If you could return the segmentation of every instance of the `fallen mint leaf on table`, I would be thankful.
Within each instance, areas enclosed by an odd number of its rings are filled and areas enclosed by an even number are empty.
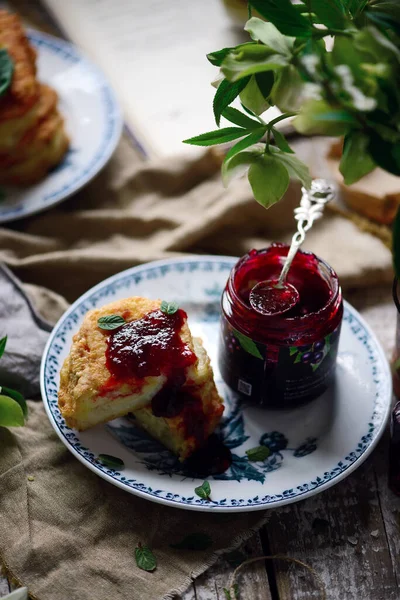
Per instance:
[[[24,415],[26,419],[28,415],[28,407],[25,399],[22,394],[17,391],[12,389],[5,386],[0,386],[0,393],[11,398],[17,402],[20,406]]]
[[[107,315],[98,319],[98,327],[105,330],[112,330],[118,328],[126,323],[125,319],[121,316],[117,315]]]
[[[195,492],[197,496],[198,496],[202,499],[210,501],[211,488],[209,483],[208,481],[204,481],[202,485],[195,488]]]
[[[270,450],[267,446],[263,445],[256,447],[250,449],[246,451],[246,455],[248,456],[248,460],[253,462],[262,461],[263,461],[270,456]]]
[[[238,584],[234,584],[233,589],[232,587],[233,593],[233,597],[231,593],[227,588],[223,588],[224,593],[225,595],[225,599],[228,600],[237,600],[238,598]]]
[[[160,309],[164,314],[171,315],[175,314],[178,310],[179,306],[177,302],[172,302],[162,301]]]
[[[125,466],[123,461],[119,458],[111,455],[105,454],[99,454],[98,459],[103,465],[114,469],[121,469]]]
[[[137,565],[140,569],[151,572],[155,570],[157,566],[157,562],[156,558],[150,548],[139,543],[135,550],[135,557]]]
[[[175,544],[170,544],[170,547],[176,549],[184,549],[198,551],[206,550],[208,548],[213,544],[211,537],[207,534],[200,532],[196,533],[191,533],[186,536],[179,542]]]
[[[0,358],[3,356],[5,349],[7,341],[7,335],[0,339]]]
[[[0,395],[0,426],[8,427],[19,426],[23,426],[25,422],[23,411],[21,407],[18,402],[11,398],[5,395]]]

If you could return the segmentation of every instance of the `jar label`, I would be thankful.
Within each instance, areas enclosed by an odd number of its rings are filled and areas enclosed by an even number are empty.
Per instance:
[[[319,396],[329,386],[333,378],[336,362],[340,331],[340,325],[325,337],[303,346],[284,346],[266,345],[255,341],[233,328],[223,315],[221,322],[221,338],[219,352],[219,364],[222,376],[228,385],[246,398],[258,403],[276,407],[293,406]]]

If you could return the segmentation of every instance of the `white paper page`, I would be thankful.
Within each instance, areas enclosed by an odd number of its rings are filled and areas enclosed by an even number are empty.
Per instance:
[[[199,150],[181,143],[184,139],[216,128],[212,110],[212,101],[215,90],[210,83],[217,75],[219,71],[206,60],[206,53],[227,46],[233,46],[248,39],[239,27],[235,26],[225,11],[222,0],[42,0],[70,39],[84,50],[105,72],[119,97],[129,129],[142,144],[150,155],[168,155],[180,153],[194,153]]]

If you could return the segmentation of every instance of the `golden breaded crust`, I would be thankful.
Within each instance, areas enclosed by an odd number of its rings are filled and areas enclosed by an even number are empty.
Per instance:
[[[108,332],[99,328],[97,322],[100,317],[112,314],[120,315],[128,322],[137,320],[160,307],[161,302],[140,297],[131,297],[111,303],[101,308],[88,312],[78,332],[74,337],[70,352],[61,369],[59,396],[59,408],[68,425],[82,430],[99,423],[107,421],[142,407],[149,403],[154,395],[162,388],[167,379],[164,375],[147,377],[136,381],[122,382],[110,380],[111,375],[106,365],[106,355]],[[193,351],[193,341],[186,322],[180,332],[181,340]],[[194,365],[187,370],[192,377]]]
[[[0,121],[6,120],[19,117],[26,113],[38,99],[39,87],[36,77],[36,53],[29,43],[24,31],[19,17],[4,10],[0,10],[0,48],[4,48],[7,50],[14,62],[14,69],[13,76],[10,88],[0,100]]]

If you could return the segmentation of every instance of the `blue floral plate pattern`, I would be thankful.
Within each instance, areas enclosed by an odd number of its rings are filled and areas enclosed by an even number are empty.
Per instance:
[[[269,411],[256,407],[240,407],[236,396],[222,381],[217,367],[216,358],[219,324],[220,296],[236,258],[207,256],[159,261],[130,269],[112,277],[90,290],[74,303],[58,322],[51,335],[43,356],[41,374],[42,395],[51,424],[67,448],[90,469],[103,478],[129,492],[154,501],[186,509],[208,511],[236,511],[257,510],[290,503],[318,493],[340,481],[360,465],[375,447],[384,429],[390,410],[392,391],[390,369],[378,341],[358,312],[346,302],[339,351],[335,385],[318,399],[302,407],[288,411]],[[210,355],[218,388],[225,401],[225,410],[219,433],[232,453],[232,465],[225,473],[210,478],[212,502],[200,499],[193,491],[203,480],[187,469],[167,450],[140,430],[126,417],[84,432],[77,432],[66,425],[56,404],[60,369],[71,345],[72,337],[79,327],[87,311],[117,299],[133,295],[175,300],[187,311],[192,332],[201,337]],[[96,457],[102,453],[119,457],[125,462],[125,468],[119,471],[103,466]],[[267,446],[270,454],[262,461],[250,462],[245,451],[260,445]]]
[[[109,160],[120,138],[123,124],[122,117],[115,95],[101,71],[81,54],[73,45],[55,37],[29,29],[28,38],[37,51],[38,80],[51,86],[57,91],[59,99],[58,107],[65,120],[65,127],[70,140],[70,147],[62,162],[41,181],[36,184],[24,188],[0,186],[0,223],[16,220],[52,207],[73,194],[92,179]]]

